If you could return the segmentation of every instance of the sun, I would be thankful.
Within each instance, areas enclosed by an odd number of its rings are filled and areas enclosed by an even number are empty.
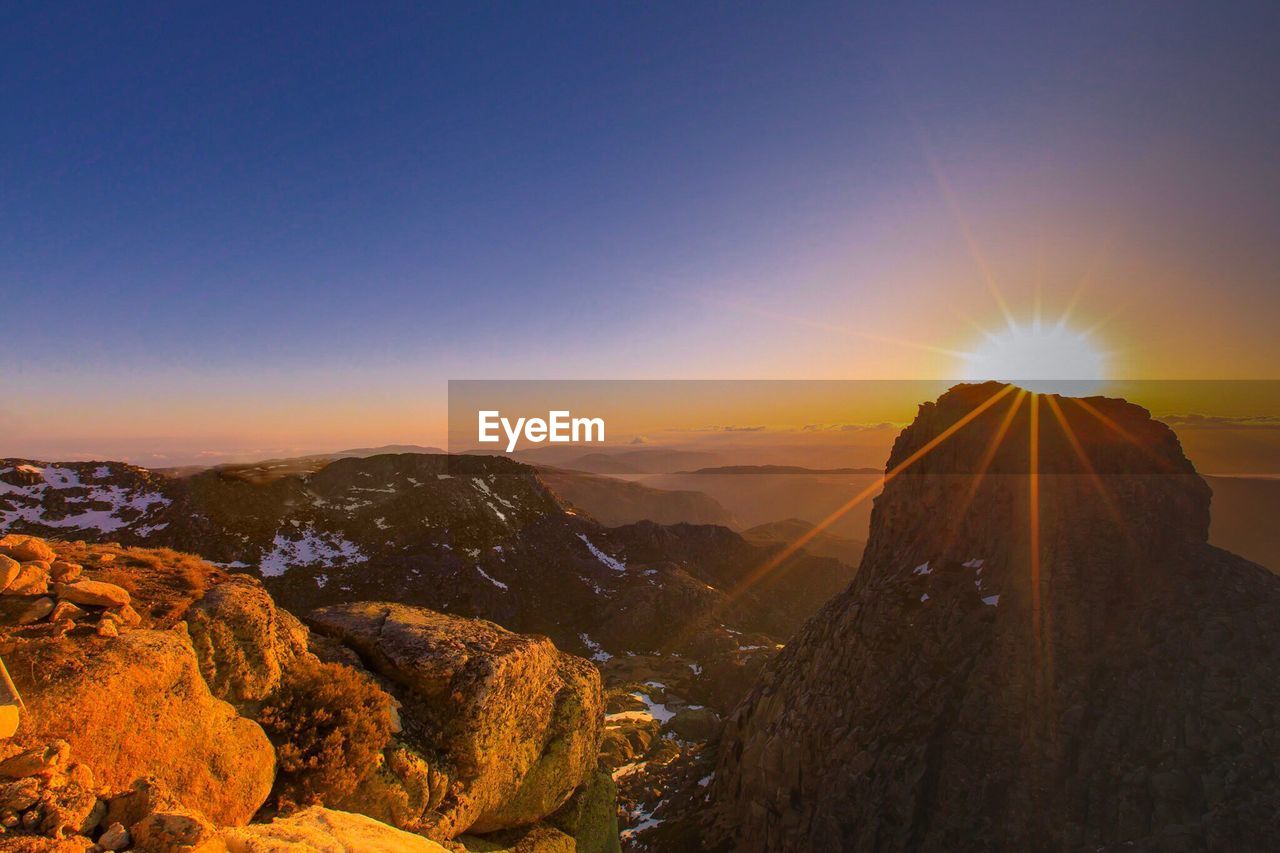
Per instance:
[[[984,333],[984,339],[970,351],[961,354],[961,378],[967,381],[995,380],[1012,382],[1033,391],[1078,396],[1096,389],[1107,377],[1107,358],[1089,333],[1072,329],[1063,322],[1045,325],[1012,323],[998,333]]]

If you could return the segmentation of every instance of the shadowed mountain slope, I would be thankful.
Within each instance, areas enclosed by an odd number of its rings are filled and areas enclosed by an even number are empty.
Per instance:
[[[1174,433],[1140,408],[1118,400],[1038,399],[1038,459],[1033,466],[1032,400],[1009,393],[889,483],[875,504],[866,554],[854,583],[814,616],[770,666],[727,724],[712,792],[719,843],[737,850],[860,850],[1267,849],[1280,831],[1280,580],[1254,564],[1208,545],[1209,490],[1184,456]],[[1002,388],[991,384],[957,387],[921,410],[894,445],[890,468],[918,454]],[[1015,399],[1018,404],[1004,443],[992,444]]]

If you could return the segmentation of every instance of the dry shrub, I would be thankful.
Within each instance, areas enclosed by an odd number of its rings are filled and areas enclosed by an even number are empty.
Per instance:
[[[168,628],[181,619],[192,602],[199,599],[209,587],[225,579],[225,573],[196,555],[165,548],[147,548],[114,544],[54,543],[60,558],[82,564],[85,569],[85,577],[118,585],[130,592],[135,609],[141,614],[147,627]]]
[[[276,745],[279,769],[275,790],[277,805],[281,810],[319,803],[334,803],[353,792],[365,774],[376,767],[383,748],[391,738],[390,697],[372,681],[350,667],[341,664],[300,661],[286,675],[278,691],[263,706],[258,720]]]

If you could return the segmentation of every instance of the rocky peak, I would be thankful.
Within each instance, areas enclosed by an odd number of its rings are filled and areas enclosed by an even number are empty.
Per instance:
[[[1175,434],[1140,408],[1119,400],[1033,397],[988,384],[958,387],[922,409],[895,444],[888,471],[910,462],[876,500],[867,552],[854,583],[805,625],[727,722],[713,791],[720,838],[744,850],[935,849],[978,845],[987,849],[1102,848],[1130,843],[1142,848],[1262,847],[1276,828],[1280,786],[1276,779],[1280,657],[1280,581],[1260,567],[1206,545],[1209,492],[1182,453]]]

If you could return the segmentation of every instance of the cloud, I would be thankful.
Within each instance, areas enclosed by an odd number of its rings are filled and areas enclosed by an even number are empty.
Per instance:
[[[670,428],[666,431],[673,432],[702,433],[743,432],[762,432],[768,429],[764,426],[760,426],[712,425],[712,426],[684,428]]]
[[[801,431],[810,432],[853,432],[900,429],[902,425],[885,422],[871,424],[847,423],[821,424],[808,424],[803,427]]]
[[[1248,416],[1240,417],[1207,415],[1195,413],[1180,415],[1167,415],[1158,419],[1172,427],[1184,429],[1280,429],[1280,418],[1269,416]]]

